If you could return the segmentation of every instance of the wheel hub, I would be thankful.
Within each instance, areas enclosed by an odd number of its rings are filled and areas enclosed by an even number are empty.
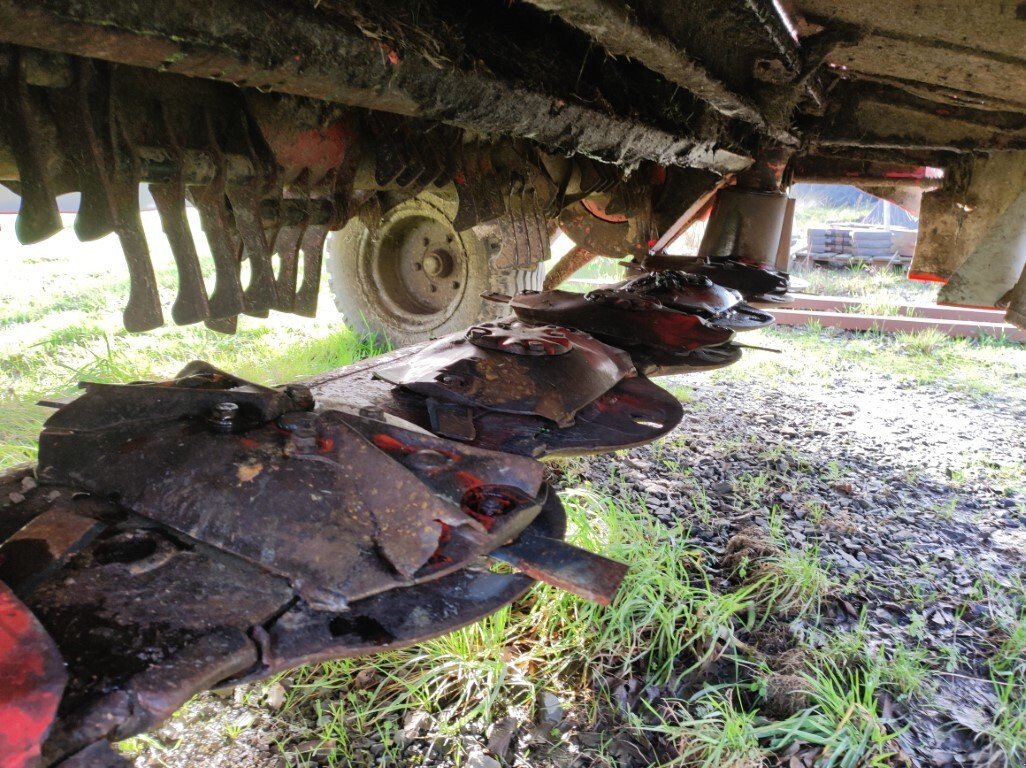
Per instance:
[[[448,277],[452,272],[454,268],[454,259],[451,253],[444,249],[439,248],[425,254],[422,262],[423,270],[428,277],[437,279]]]
[[[408,322],[434,325],[448,317],[462,299],[468,278],[469,260],[464,244],[447,217],[431,205],[398,205],[384,220],[371,267],[376,288],[381,300],[391,312]]]

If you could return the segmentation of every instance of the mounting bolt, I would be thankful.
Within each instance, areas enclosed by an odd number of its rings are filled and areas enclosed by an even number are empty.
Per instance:
[[[219,432],[229,433],[234,430],[239,414],[239,407],[235,402],[226,401],[214,405],[209,416],[208,421],[212,429]]]
[[[377,421],[384,421],[385,413],[383,409],[378,406],[371,405],[360,407],[358,413],[361,417]]]

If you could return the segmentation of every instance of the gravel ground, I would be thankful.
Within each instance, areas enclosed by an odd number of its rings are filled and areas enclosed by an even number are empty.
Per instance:
[[[977,736],[997,705],[987,681],[986,658],[994,640],[997,617],[1020,615],[1026,608],[1021,579],[1026,555],[1026,501],[1022,473],[1026,463],[1026,399],[1017,381],[1002,395],[972,396],[938,384],[920,385],[848,362],[825,379],[818,373],[770,377],[753,368],[665,380],[666,387],[685,389],[685,419],[675,433],[658,445],[572,464],[567,476],[610,494],[637,493],[650,513],[667,522],[682,516],[692,522],[695,543],[710,551],[710,577],[727,580],[738,552],[775,530],[794,548],[818,547],[821,562],[843,588],[824,600],[819,621],[779,622],[747,642],[782,675],[794,666],[794,656],[825,645],[841,630],[861,631],[869,648],[914,647],[929,655],[930,681],[915,697],[883,702],[886,715],[905,729],[899,739],[906,764],[921,766],[995,766],[1003,764]],[[281,686],[201,696],[161,731],[133,744],[138,766],[278,766],[296,763],[279,745],[301,753],[312,726],[281,715]],[[567,753],[529,762],[495,745],[528,743],[538,726],[527,720],[495,723],[489,733],[467,733],[464,745],[472,768],[494,768],[500,764],[481,749],[502,752],[510,765],[651,765],[655,759],[651,744],[613,744],[613,762],[588,762]],[[552,719],[568,734],[561,744],[585,748],[613,713],[587,717],[549,701]],[[432,757],[430,735],[408,713],[404,722],[411,748],[409,765],[453,765],[442,748]],[[645,681],[622,681],[624,706],[631,707]],[[799,755],[783,765],[804,766]],[[649,698],[681,692],[651,691]]]

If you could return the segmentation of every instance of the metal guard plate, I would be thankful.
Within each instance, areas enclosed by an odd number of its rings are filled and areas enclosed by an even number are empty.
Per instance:
[[[570,351],[550,355],[518,354],[472,344],[464,333],[450,335],[424,348],[399,365],[375,370],[373,375],[421,395],[456,404],[504,413],[541,416],[564,428],[570,426],[578,412],[623,379],[635,373],[627,354],[581,332],[564,328],[560,331],[570,343]],[[524,329],[520,323],[510,322],[496,324],[515,330]],[[552,329],[538,329],[545,336],[551,335]]]
[[[106,430],[45,429],[40,442],[39,477],[42,482],[67,484],[108,497],[115,496],[131,510],[281,575],[311,604],[333,610],[384,591],[445,576],[517,535],[539,513],[543,466],[526,458],[495,455],[461,444],[332,410],[320,414],[288,413],[279,420],[234,434],[213,434],[202,420],[175,421],[139,431],[123,425]],[[480,487],[499,488],[513,500],[512,508],[495,519],[483,519],[468,509],[463,499]],[[448,528],[466,528],[467,536],[445,538]],[[360,476],[380,478],[373,484],[356,482]]]
[[[731,330],[719,327],[696,315],[664,307],[657,298],[611,289],[600,289],[585,295],[558,290],[519,294],[511,299],[510,306],[519,318],[529,323],[549,323],[578,328],[616,346],[639,345],[677,352],[692,350],[705,346],[725,343],[734,336]]]
[[[736,331],[750,330],[771,325],[774,320],[772,315],[754,308],[744,303],[739,292],[719,285],[704,275],[692,274],[678,270],[666,270],[642,275],[617,285],[614,290],[657,300],[662,306],[683,312],[698,315],[716,326]]]

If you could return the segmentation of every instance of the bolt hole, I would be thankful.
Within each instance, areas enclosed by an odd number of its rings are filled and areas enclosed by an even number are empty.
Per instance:
[[[99,544],[95,552],[95,559],[101,564],[105,565],[117,563],[127,564],[140,561],[154,554],[157,548],[157,543],[149,533],[134,531],[120,534]]]
[[[452,288],[455,289],[459,289],[460,285],[461,284],[457,281],[453,281],[452,284]]]

